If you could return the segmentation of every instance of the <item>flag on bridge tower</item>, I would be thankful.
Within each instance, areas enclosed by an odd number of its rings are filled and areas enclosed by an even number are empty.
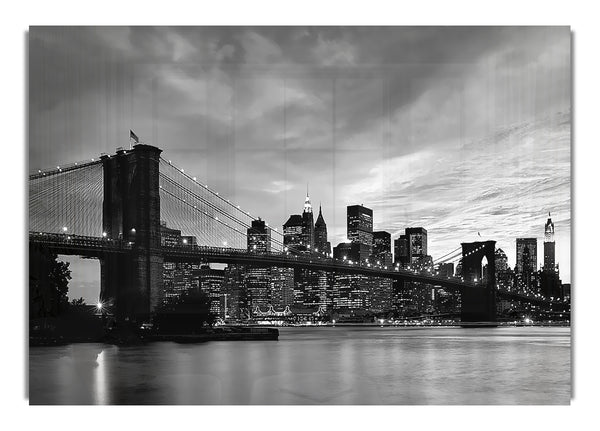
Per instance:
[[[132,140],[137,144],[139,143],[139,139],[137,135],[130,129],[130,150],[131,148],[131,140]]]

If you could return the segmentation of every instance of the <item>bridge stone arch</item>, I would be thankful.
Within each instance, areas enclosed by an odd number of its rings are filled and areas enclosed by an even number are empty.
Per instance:
[[[485,241],[483,242],[462,243],[462,271],[464,280],[468,282],[473,282],[477,284],[476,286],[466,286],[462,289],[461,302],[461,322],[496,322],[496,282],[495,259],[495,241]],[[485,280],[482,268],[482,260],[487,259],[487,268]]]

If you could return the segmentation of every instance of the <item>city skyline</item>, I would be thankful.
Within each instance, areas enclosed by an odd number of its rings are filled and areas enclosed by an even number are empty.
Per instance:
[[[171,28],[106,28],[68,29],[34,28],[30,35],[30,168],[34,170],[69,160],[76,161],[126,145],[130,128],[145,142],[161,147],[169,157],[215,189],[279,229],[291,214],[300,213],[307,181],[311,186],[311,201],[321,203],[332,247],[346,240],[345,205],[363,204],[374,210],[373,230],[387,230],[395,240],[406,227],[425,227],[430,237],[429,253],[435,258],[465,242],[492,238],[505,251],[514,268],[516,237],[537,237],[540,251],[544,218],[550,210],[556,227],[556,259],[564,282],[570,282],[570,34],[567,27],[505,28],[216,28],[193,29]]]

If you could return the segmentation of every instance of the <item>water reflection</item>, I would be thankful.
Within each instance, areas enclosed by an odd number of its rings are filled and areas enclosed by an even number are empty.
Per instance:
[[[570,332],[568,328],[507,328],[485,329],[435,328],[338,328],[282,328],[279,341],[228,342],[182,345],[174,343],[155,343],[144,346],[124,347],[96,344],[79,344],[63,347],[30,348],[30,403],[35,404],[568,404],[570,399]]]

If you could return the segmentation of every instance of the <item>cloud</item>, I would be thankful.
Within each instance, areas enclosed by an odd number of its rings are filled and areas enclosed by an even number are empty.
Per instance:
[[[271,181],[268,187],[264,189],[265,192],[270,193],[276,194],[290,190],[294,188],[293,184],[287,181],[278,180],[276,181]]]
[[[382,162],[371,169],[368,176],[346,187],[343,200],[350,202],[364,202],[374,210],[375,228],[389,230],[396,238],[407,227],[422,226],[428,229],[431,254],[439,256],[459,246],[460,242],[476,241],[478,231],[488,239],[495,239],[514,264],[515,257],[514,242],[517,237],[542,237],[546,214],[550,211],[561,235],[570,236],[570,127],[568,123],[569,113],[563,113],[530,122],[507,127],[483,139],[432,151],[421,151]],[[570,279],[570,243],[563,240],[560,246],[560,257],[565,278]],[[550,153],[539,151],[545,148],[554,150]]]
[[[313,202],[321,201],[332,242],[345,240],[345,205],[359,203],[374,207],[376,228],[398,234],[408,225],[424,225],[430,232],[430,249],[435,254],[478,231],[497,239],[511,259],[514,237],[539,234],[540,218],[551,209],[561,244],[556,243],[565,275],[568,271],[563,232],[570,232],[570,85],[571,69],[569,27],[91,27],[87,28],[31,27],[29,38],[29,109],[30,165],[35,169],[95,156],[126,144],[130,127],[146,142],[161,147],[165,155],[237,203],[275,225],[302,209],[305,183],[309,182]]]
[[[330,66],[350,66],[355,64],[355,49],[352,44],[344,40],[326,39],[321,35],[319,35],[317,43],[313,50],[315,60],[317,65]]]

